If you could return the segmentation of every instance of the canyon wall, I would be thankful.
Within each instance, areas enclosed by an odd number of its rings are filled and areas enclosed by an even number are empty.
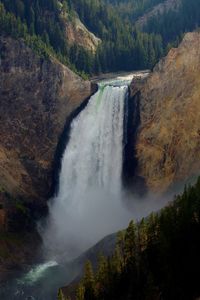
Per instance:
[[[148,78],[144,82],[132,81],[131,88],[132,102],[136,96],[140,95],[140,124],[138,130],[135,151],[138,165],[135,173],[146,181],[147,187],[154,192],[164,192],[179,182],[184,182],[200,173],[200,33],[196,32],[186,34],[182,42],[178,48],[170,50],[169,54],[158,63]]]
[[[0,209],[4,207],[5,194],[8,194],[15,198],[21,198],[32,203],[44,204],[50,195],[52,186],[52,178],[54,158],[57,145],[61,136],[67,119],[74,110],[77,109],[84,100],[92,94],[92,88],[90,82],[83,80],[66,67],[53,58],[45,59],[38,57],[31,49],[26,46],[22,40],[17,40],[0,37],[0,44],[0,114]],[[4,223],[4,214],[0,213],[0,223],[2,227]]]

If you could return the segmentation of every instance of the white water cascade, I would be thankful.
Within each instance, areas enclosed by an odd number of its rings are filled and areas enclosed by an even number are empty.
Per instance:
[[[102,237],[119,229],[126,225],[131,216],[122,203],[122,186],[121,182],[123,155],[123,139],[124,117],[125,101],[128,89],[128,85],[112,86],[100,83],[98,92],[91,97],[87,106],[72,122],[70,132],[70,137],[62,159],[62,164],[59,181],[59,190],[58,194],[50,206],[50,217],[48,227],[45,233],[44,240],[46,244],[46,248],[56,255],[63,255],[69,259],[77,255]],[[50,258],[55,260],[55,256]]]
[[[81,199],[84,194],[92,187],[101,188],[108,190],[114,194],[118,194],[121,188],[122,149],[123,131],[124,103],[124,99],[127,91],[127,87],[111,87],[107,86],[100,88],[98,92],[92,97],[87,107],[73,123],[71,130],[71,137],[63,158],[60,179],[60,186],[58,198],[60,203],[65,206],[74,205],[77,211],[82,210],[81,207],[84,203]]]

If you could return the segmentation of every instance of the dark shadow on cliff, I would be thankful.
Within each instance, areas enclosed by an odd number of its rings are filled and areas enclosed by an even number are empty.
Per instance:
[[[137,175],[138,161],[136,155],[136,146],[138,129],[140,125],[140,92],[138,91],[135,95],[131,97],[130,92],[130,88],[126,101],[125,106],[124,127],[124,146],[123,157],[124,155],[123,162],[123,171],[122,178],[124,187],[132,193],[137,196],[144,197],[147,193],[147,187],[145,181],[145,179]]]
[[[52,177],[53,177],[52,181],[52,185],[50,194],[50,198],[57,194],[59,187],[59,175],[61,168],[62,161],[62,157],[70,137],[70,133],[71,123],[87,105],[92,95],[93,96],[98,90],[98,85],[94,83],[91,83],[91,88],[92,92],[90,96],[84,100],[78,108],[72,112],[68,118],[67,118],[63,131],[60,136],[55,153],[54,157],[53,168],[52,166],[53,172]]]

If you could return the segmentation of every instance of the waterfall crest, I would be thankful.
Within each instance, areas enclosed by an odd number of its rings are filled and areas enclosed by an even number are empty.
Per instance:
[[[93,243],[107,234],[115,231],[127,224],[127,212],[125,208],[122,208],[121,199],[121,183],[123,152],[123,137],[125,100],[128,89],[128,85],[116,86],[112,86],[101,84],[97,93],[91,97],[87,106],[72,122],[70,132],[70,137],[62,159],[62,164],[59,181],[59,190],[50,207],[50,223],[46,232],[45,241],[50,244],[54,249],[54,253],[56,247],[61,251],[69,256],[78,254]],[[122,220],[126,220],[125,224]]]

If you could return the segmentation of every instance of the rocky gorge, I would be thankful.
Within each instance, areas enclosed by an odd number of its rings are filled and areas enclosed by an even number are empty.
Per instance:
[[[0,82],[1,99],[0,106],[0,206],[0,238],[4,242],[0,244],[0,262],[2,270],[14,265],[18,266],[34,256],[31,250],[33,246],[40,242],[40,238],[33,228],[32,219],[37,219],[47,212],[47,201],[52,195],[55,185],[55,170],[59,170],[59,162],[67,137],[62,135],[73,116],[78,113],[80,106],[84,106],[88,99],[96,90],[96,86],[82,79],[68,68],[52,57],[48,59],[41,58],[25,45],[23,41],[10,38],[0,37],[0,71],[1,75]],[[151,74],[143,80],[137,79],[133,80],[131,85],[129,102],[133,109],[130,116],[129,139],[130,143],[128,161],[132,173],[132,177],[128,184],[134,187],[135,180],[150,191],[161,194],[167,191],[179,182],[184,182],[197,175],[200,167],[199,147],[200,149],[199,104],[200,92],[199,88],[200,40],[200,34],[196,32],[187,34],[178,48],[170,50],[169,54],[158,63]],[[22,237],[15,234],[26,229],[30,232]]]

